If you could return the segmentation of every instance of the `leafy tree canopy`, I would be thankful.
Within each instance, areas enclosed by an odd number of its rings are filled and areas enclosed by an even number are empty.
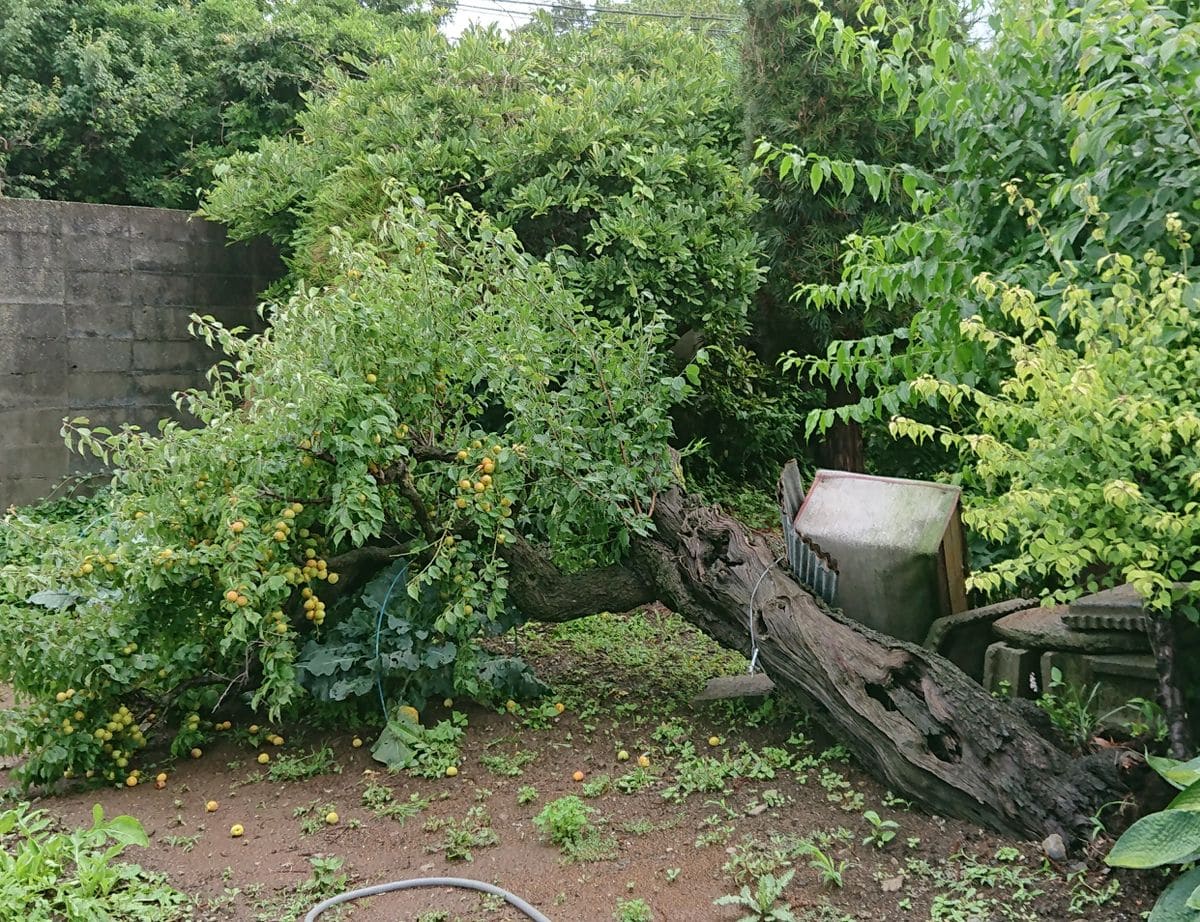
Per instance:
[[[523,676],[482,653],[478,639],[512,624],[505,552],[524,535],[546,545],[564,565],[602,564],[622,557],[633,534],[645,530],[655,495],[675,480],[667,408],[687,395],[686,379],[661,374],[653,357],[666,332],[659,319],[608,322],[584,307],[545,263],[522,252],[513,235],[456,200],[427,208],[396,191],[371,232],[356,240],[335,232],[328,240],[326,285],[305,286],[276,306],[270,330],[245,339],[207,319],[197,330],[231,357],[213,370],[211,389],[180,398],[202,425],[191,429],[168,423],[158,436],[127,428],[111,434],[75,419],[65,430],[73,445],[106,457],[117,468],[110,488],[79,519],[16,515],[6,521],[1,548],[0,674],[13,686],[19,705],[0,722],[2,748],[30,754],[21,770],[26,780],[51,781],[65,771],[115,773],[140,745],[145,712],[180,717],[225,687],[241,688],[275,716],[318,695],[332,701],[378,693],[419,706],[430,695],[507,696]],[[337,606],[342,576],[396,561],[389,588],[374,584],[344,612]],[[178,753],[195,745],[197,726],[184,720],[174,743]],[[335,643],[321,629],[329,606]]]
[[[822,359],[793,358],[792,366],[823,381],[849,381],[866,394],[858,405],[813,413],[808,427],[826,428],[839,419],[891,419],[893,431],[920,439],[936,431],[947,446],[961,450],[972,521],[993,544],[987,554],[999,563],[976,577],[981,589],[1015,586],[1069,595],[1095,584],[1132,580],[1158,610],[1180,603],[1172,584],[1195,580],[1196,476],[1196,281],[1189,236],[1200,223],[1200,101],[1193,67],[1200,29],[1194,10],[1159,0],[1071,0],[1043,5],[1008,0],[995,5],[990,39],[981,44],[955,38],[956,6],[932,4],[921,21],[893,16],[884,5],[868,4],[859,28],[824,13],[813,22],[814,39],[872,74],[881,99],[915,115],[915,127],[933,137],[943,166],[871,164],[765,143],[759,151],[783,180],[905,204],[909,214],[884,233],[852,233],[840,279],[801,284],[796,293],[815,311],[855,302],[881,312],[903,300],[923,305],[907,327],[858,341],[834,343]],[[886,50],[875,38],[881,31],[892,37]]]
[[[730,468],[759,464],[781,452],[776,435],[791,409],[776,377],[757,364],[744,347],[749,302],[759,282],[758,242],[749,220],[758,204],[742,160],[735,53],[726,39],[665,21],[602,16],[589,26],[561,31],[546,17],[507,38],[494,31],[474,30],[452,43],[433,30],[399,36],[389,57],[358,75],[335,75],[333,92],[315,101],[299,118],[300,133],[272,140],[219,166],[219,181],[204,200],[204,214],[226,223],[242,238],[267,233],[287,248],[296,274],[319,282],[337,270],[328,255],[334,232],[362,237],[388,207],[387,186],[394,181],[432,202],[457,194],[515,233],[526,250],[544,261],[600,320],[638,323],[661,312],[669,332],[659,356],[677,371],[705,344],[699,362],[708,362],[697,401],[676,415],[684,438],[708,437],[713,456]]]
[[[398,29],[433,23],[440,14],[421,11],[421,4],[383,0],[287,0],[278,4],[257,0],[164,0],[152,3],[117,0],[0,0],[0,195],[191,208],[211,177],[211,165],[223,156],[289,130],[307,95],[322,84],[327,67],[348,70],[378,56]]]

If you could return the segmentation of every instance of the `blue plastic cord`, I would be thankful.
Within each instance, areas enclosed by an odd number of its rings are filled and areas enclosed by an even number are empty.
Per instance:
[[[385,613],[391,595],[398,581],[407,574],[407,562],[401,566],[393,579],[386,593],[378,613],[375,637],[374,653],[376,662],[376,685],[385,722],[388,718],[388,715],[383,687],[382,676],[383,671],[379,662],[382,626]]]

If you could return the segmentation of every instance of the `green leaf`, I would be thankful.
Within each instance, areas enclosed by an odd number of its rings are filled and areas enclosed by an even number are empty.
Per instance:
[[[1200,779],[1200,756],[1186,762],[1181,762],[1169,758],[1147,755],[1146,761],[1158,774],[1171,784],[1181,790],[1190,786]]]
[[[810,168],[809,178],[812,191],[815,194],[820,190],[824,175],[819,161],[814,161]]]
[[[1188,903],[1200,884],[1200,868],[1193,868],[1182,875],[1166,887],[1160,895],[1146,922],[1200,922],[1200,911],[1189,907]]]
[[[1119,838],[1106,858],[1109,866],[1135,868],[1149,868],[1186,861],[1200,852],[1200,813],[1189,810],[1165,810],[1143,817],[1135,823]]]
[[[1166,809],[1177,810],[1195,810],[1200,811],[1200,781],[1197,781],[1187,787],[1170,802]]]
[[[120,815],[108,821],[102,828],[109,837],[124,846],[133,845],[144,847],[149,846],[149,840],[141,823],[134,817],[127,815]]]

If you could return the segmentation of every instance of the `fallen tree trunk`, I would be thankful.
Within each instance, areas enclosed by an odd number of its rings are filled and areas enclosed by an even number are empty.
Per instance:
[[[623,610],[658,599],[723,645],[748,650],[748,615],[753,594],[760,662],[779,687],[798,696],[872,772],[895,791],[932,810],[965,819],[1017,837],[1038,839],[1058,832],[1067,842],[1082,838],[1091,817],[1122,785],[1116,752],[1074,759],[1037,734],[1010,704],[993,698],[951,663],[922,648],[881,635],[826,608],[798,584],[767,543],[720,510],[674,490],[659,497],[654,514],[655,535],[636,540],[630,562],[597,578],[597,573],[563,574],[528,545],[519,545],[507,555],[512,570],[511,589],[514,599],[531,619],[560,621],[603,610]]]

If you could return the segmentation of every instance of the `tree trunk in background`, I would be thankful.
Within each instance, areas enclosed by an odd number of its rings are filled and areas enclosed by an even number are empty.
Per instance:
[[[562,621],[593,611],[616,610],[609,598],[625,608],[660,600],[723,645],[747,652],[749,602],[754,594],[761,664],[780,689],[795,695],[888,787],[933,811],[962,818],[1017,837],[1036,840],[1057,832],[1067,841],[1082,840],[1090,827],[1090,817],[1122,787],[1120,756],[1114,750],[1076,760],[1036,733],[1009,703],[995,699],[948,661],[922,648],[881,635],[823,606],[800,586],[785,568],[775,566],[777,552],[726,514],[674,490],[659,497],[654,513],[655,534],[636,540],[630,565],[614,580],[615,594],[591,573],[563,574],[528,544],[505,554],[512,568],[511,588],[514,600],[531,619]]]
[[[1179,681],[1176,659],[1177,639],[1173,615],[1166,614],[1159,616],[1151,616],[1147,627],[1151,648],[1155,657],[1159,683],[1159,697],[1168,727],[1168,738],[1171,757],[1180,760],[1187,760],[1193,753],[1193,742],[1184,693]]]
[[[827,469],[861,473],[865,472],[865,457],[863,431],[859,423],[837,421],[825,434],[822,441],[817,447],[817,459],[820,466]],[[829,392],[827,405],[832,408],[857,403],[861,396],[855,389],[843,385]]]

